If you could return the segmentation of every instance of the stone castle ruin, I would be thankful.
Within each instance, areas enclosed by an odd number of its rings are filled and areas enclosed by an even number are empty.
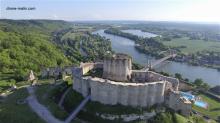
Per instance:
[[[103,62],[89,63],[81,63],[80,67],[75,67],[73,70],[73,89],[81,94],[85,97],[91,94],[91,100],[99,102],[103,104],[115,105],[118,104],[135,107],[149,107],[156,104],[164,104],[166,99],[165,99],[169,92],[174,92],[178,91],[179,81],[177,78],[167,77],[152,71],[132,70],[132,58],[125,54],[116,54],[111,57],[105,58]],[[91,76],[87,73],[95,73],[96,69],[102,70],[102,77]],[[172,105],[172,102],[167,104]]]
[[[63,67],[51,67],[42,69],[41,73],[41,77],[44,78],[55,77],[61,75],[61,74],[70,75],[72,74],[72,69],[76,66],[65,66]]]
[[[118,55],[113,55],[113,57],[109,58],[105,58],[103,65],[103,78],[112,80],[116,81],[120,81],[124,82],[125,81],[129,81],[131,79],[132,67],[132,62],[131,57],[128,56],[124,54],[116,54]]]

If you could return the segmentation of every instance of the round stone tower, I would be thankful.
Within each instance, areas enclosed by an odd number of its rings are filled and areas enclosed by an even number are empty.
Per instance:
[[[111,80],[123,82],[123,81],[127,81],[131,79],[132,67],[132,61],[131,57],[125,54],[117,54],[113,55],[113,56],[109,58],[105,58],[104,60],[103,69],[103,78],[109,79]]]

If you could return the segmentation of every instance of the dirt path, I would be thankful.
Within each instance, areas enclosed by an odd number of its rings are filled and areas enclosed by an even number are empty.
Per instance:
[[[33,111],[37,113],[37,115],[47,122],[48,123],[64,123],[64,122],[59,120],[55,118],[47,108],[39,103],[36,97],[34,92],[34,88],[30,86],[28,87],[27,88],[27,89],[30,95],[27,99],[29,105]]]
[[[73,88],[69,87],[64,93],[61,98],[58,104],[59,106],[59,107],[63,108],[63,106],[62,105],[66,95],[67,95],[67,93]]]
[[[73,112],[68,116],[70,117],[66,118],[65,123],[70,123],[72,119],[74,119],[76,116],[80,111],[86,104],[90,99],[91,97],[91,95],[88,95],[77,107],[77,108],[73,110]]]

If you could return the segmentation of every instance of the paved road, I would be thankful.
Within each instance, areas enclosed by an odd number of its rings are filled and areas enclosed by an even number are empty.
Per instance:
[[[29,105],[32,109],[33,111],[37,113],[37,115],[47,122],[48,123],[64,123],[64,122],[59,120],[55,118],[47,108],[39,103],[36,97],[34,92],[34,88],[30,86],[28,87],[27,88],[27,89],[30,95],[27,99]]]

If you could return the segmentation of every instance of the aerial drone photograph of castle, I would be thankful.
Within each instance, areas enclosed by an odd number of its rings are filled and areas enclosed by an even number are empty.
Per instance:
[[[0,123],[220,123],[220,22],[219,10],[220,0],[0,0],[0,119]]]

